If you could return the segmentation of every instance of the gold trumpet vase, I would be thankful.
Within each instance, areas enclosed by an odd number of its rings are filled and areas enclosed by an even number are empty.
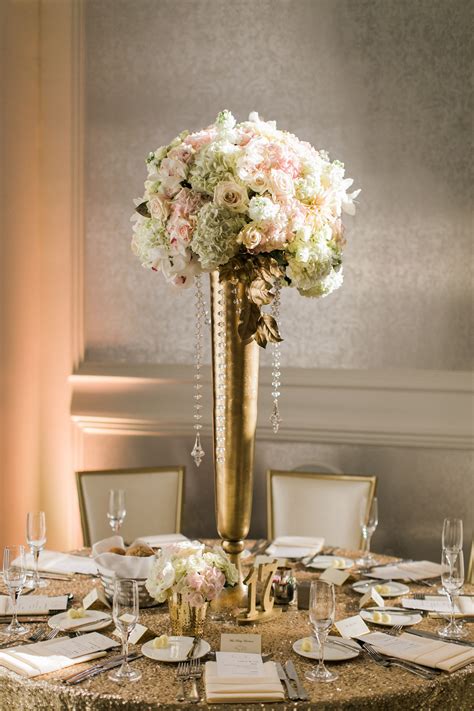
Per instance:
[[[215,499],[217,530],[222,542],[222,546],[239,571],[239,582],[233,587],[225,588],[213,605],[214,609],[245,607],[247,592],[243,583],[240,558],[250,526],[252,504],[254,448],[257,414],[259,347],[254,340],[246,343],[242,342],[238,330],[241,307],[247,297],[243,284],[234,285],[227,281],[220,281],[218,271],[211,272],[212,371],[213,379],[213,443],[215,482]]]

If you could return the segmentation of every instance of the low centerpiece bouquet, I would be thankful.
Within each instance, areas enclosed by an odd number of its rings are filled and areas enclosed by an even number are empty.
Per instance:
[[[188,629],[194,631],[204,622],[208,603],[217,598],[225,586],[234,586],[239,580],[237,568],[233,565],[224,551],[220,547],[208,548],[204,545],[194,541],[180,543],[162,548],[153,564],[146,582],[146,587],[150,595],[158,602],[162,603],[168,601],[173,634],[183,634]]]

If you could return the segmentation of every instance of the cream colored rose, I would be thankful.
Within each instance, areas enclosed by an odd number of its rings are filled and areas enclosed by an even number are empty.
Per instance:
[[[169,213],[169,203],[164,197],[157,194],[153,194],[149,196],[148,204],[150,213],[153,218],[160,220],[164,222],[168,219]]]
[[[216,185],[214,192],[214,203],[219,207],[223,207],[235,212],[241,213],[246,211],[248,204],[248,196],[246,188],[232,181],[224,181]]]
[[[265,192],[269,188],[268,183],[266,175],[262,172],[258,172],[250,176],[248,180],[249,187],[255,192],[260,194]]]
[[[242,244],[248,249],[255,249],[261,242],[263,237],[262,233],[258,227],[253,223],[249,223],[246,227],[242,229],[237,238],[237,241]]]
[[[292,178],[288,174],[281,170],[271,170],[269,183],[269,187],[274,197],[285,200],[293,196],[295,191],[294,182]]]

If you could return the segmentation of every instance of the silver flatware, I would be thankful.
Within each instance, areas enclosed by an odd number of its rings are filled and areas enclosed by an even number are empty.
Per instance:
[[[280,681],[284,683],[286,687],[289,700],[298,700],[299,698],[298,693],[291,683],[285,672],[282,667],[281,663],[276,663],[276,668]]]
[[[451,643],[474,648],[474,642],[463,640],[444,638],[436,634],[412,629],[406,629],[405,631],[409,634],[417,636],[435,640],[439,642],[443,641]]]
[[[441,672],[439,670],[429,669],[408,661],[402,660],[398,658],[383,654],[379,652],[371,645],[367,643],[362,643],[362,647],[371,659],[380,666],[389,667],[396,666],[410,672],[427,680],[431,680]]]
[[[192,645],[186,656],[186,660],[193,659],[194,655],[198,648],[200,641],[200,637],[197,636],[193,638],[193,640]]]
[[[261,547],[267,543],[266,539],[258,539],[247,551],[251,554],[255,554]]]
[[[192,703],[199,703],[200,697],[197,686],[197,681],[202,675],[202,671],[200,661],[197,659],[192,659],[190,663],[189,675],[191,682],[191,690],[186,699]]]
[[[178,692],[176,696],[176,701],[180,702],[186,700],[186,695],[184,687],[184,682],[189,679],[189,665],[187,662],[179,663],[176,672],[176,678],[179,684]]]
[[[295,682],[299,700],[308,700],[308,694],[301,682],[295,667],[292,661],[288,660],[285,664],[285,671],[287,675],[291,680]]]
[[[63,680],[63,682],[69,685],[74,685],[80,683],[85,680],[98,675],[106,671],[108,671],[119,666],[123,663],[124,657],[120,656],[101,663],[96,664],[84,671]],[[137,653],[129,654],[127,658],[127,662],[132,662],[144,656],[142,653],[138,652]]]

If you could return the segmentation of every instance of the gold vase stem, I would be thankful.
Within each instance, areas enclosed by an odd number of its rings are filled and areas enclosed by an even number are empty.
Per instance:
[[[213,382],[213,398],[215,497],[217,529],[224,549],[240,570],[240,557],[250,525],[252,503],[254,447],[257,415],[259,348],[255,341],[245,344],[241,341],[238,331],[240,308],[246,298],[244,287],[240,283],[236,288],[228,282],[219,282],[219,274],[216,270],[211,275],[212,362]],[[218,356],[217,327],[223,321],[225,330],[225,451],[220,457],[216,457],[217,439],[216,425],[218,401],[216,395],[218,372]],[[240,595],[240,602],[243,603],[245,594],[240,574],[240,585],[234,596]]]

